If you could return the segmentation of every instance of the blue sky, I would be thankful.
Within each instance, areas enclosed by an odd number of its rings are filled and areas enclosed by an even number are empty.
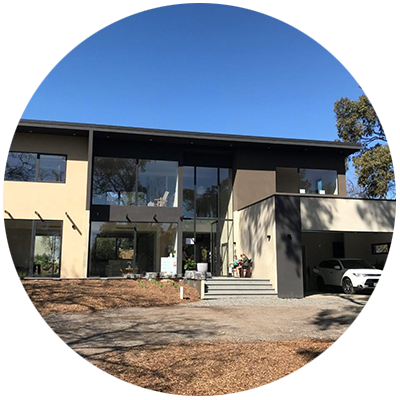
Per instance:
[[[79,45],[56,66],[39,87],[24,112],[23,118],[169,129],[311,139],[334,140],[337,136],[333,110],[334,102],[342,97],[358,98],[362,93],[357,83],[342,65],[327,51],[306,35],[284,23],[262,14],[240,8],[207,4],[189,4],[159,8],[137,14],[106,27]]]

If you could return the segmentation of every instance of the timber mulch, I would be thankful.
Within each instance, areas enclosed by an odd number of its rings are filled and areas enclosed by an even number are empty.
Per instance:
[[[157,391],[166,393],[191,396],[205,396],[227,394],[256,388],[277,380],[297,370],[315,358],[330,346],[333,342],[308,339],[301,340],[270,342],[244,343],[203,343],[195,342],[188,344],[181,343],[153,346],[144,346],[129,349],[99,350],[94,354],[83,356],[97,367],[118,378],[138,386]]]
[[[165,306],[191,302],[200,300],[198,292],[188,285],[184,285],[184,299],[180,300],[180,287],[184,283],[170,280],[151,281],[141,280],[124,279],[122,280],[62,280],[58,281],[50,280],[28,280],[22,281],[24,287],[31,300],[42,316],[51,313],[84,312],[91,312],[122,307],[140,307]]]

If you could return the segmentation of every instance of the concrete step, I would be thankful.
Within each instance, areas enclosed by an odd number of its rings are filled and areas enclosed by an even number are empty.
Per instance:
[[[215,290],[204,294],[204,298],[225,297],[240,297],[257,296],[261,296],[276,295],[275,291],[273,289],[269,290],[224,290],[226,291]]]
[[[209,291],[212,290],[212,291],[217,290],[268,290],[272,289],[272,284],[270,283],[264,283],[255,285],[249,284],[242,284],[238,285],[234,284],[214,284],[210,285],[206,282],[206,287]]]

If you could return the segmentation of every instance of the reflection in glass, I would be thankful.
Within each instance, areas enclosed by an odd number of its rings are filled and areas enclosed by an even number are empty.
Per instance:
[[[31,250],[32,236],[33,220],[27,220],[5,219],[5,226],[7,239],[14,265],[20,278],[23,278],[29,275],[30,264],[31,260]]]
[[[194,217],[194,200],[195,196],[194,192],[195,186],[195,167],[189,166],[185,166],[183,169],[183,212],[184,216],[189,217]]]
[[[5,178],[3,178],[7,181],[36,181],[36,175],[37,153],[31,153],[9,152],[7,161],[6,165]]]
[[[61,221],[44,221],[46,222],[37,221],[35,222],[36,228],[34,246],[33,269],[33,275],[46,276],[60,276],[60,271],[61,243],[62,225]]]
[[[166,259],[176,266],[177,248],[177,224],[173,223],[142,223],[108,222],[92,222],[91,227],[90,252],[90,259],[89,276],[121,276],[125,268],[133,268],[134,273],[142,274],[146,272],[160,272],[162,263],[167,264]]]
[[[182,224],[182,253],[183,271],[189,270],[196,269],[195,256],[195,241],[194,224],[194,220],[184,220]]]
[[[226,219],[232,218],[232,203],[231,199],[232,191],[232,170],[225,168],[220,168],[219,172],[220,174],[220,184],[219,188],[220,198],[220,213],[219,217],[222,218],[228,218]]]
[[[47,155],[41,154],[39,161],[39,175],[38,180],[45,182],[65,182],[66,162],[66,157],[57,155]]]
[[[316,194],[338,195],[337,182],[337,171],[329,170],[307,169],[299,169],[299,189],[300,193]]]
[[[218,211],[218,205],[217,201],[218,197],[218,168],[198,167],[196,169],[196,215],[199,217],[217,217]]]
[[[178,163],[173,161],[147,160],[139,160],[138,169],[138,205],[142,206],[177,207],[177,189]]]
[[[93,204],[118,205],[125,205],[127,206],[135,204],[136,198],[136,159],[100,157],[95,157],[93,171],[93,195],[92,200]]]

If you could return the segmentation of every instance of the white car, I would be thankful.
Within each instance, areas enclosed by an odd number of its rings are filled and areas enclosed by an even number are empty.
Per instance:
[[[353,294],[356,290],[371,289],[375,288],[383,271],[375,268],[366,261],[362,259],[350,258],[331,258],[322,261],[319,266],[314,268],[313,271],[316,275],[317,283],[319,289],[322,290],[327,286],[340,286],[345,294]]]

